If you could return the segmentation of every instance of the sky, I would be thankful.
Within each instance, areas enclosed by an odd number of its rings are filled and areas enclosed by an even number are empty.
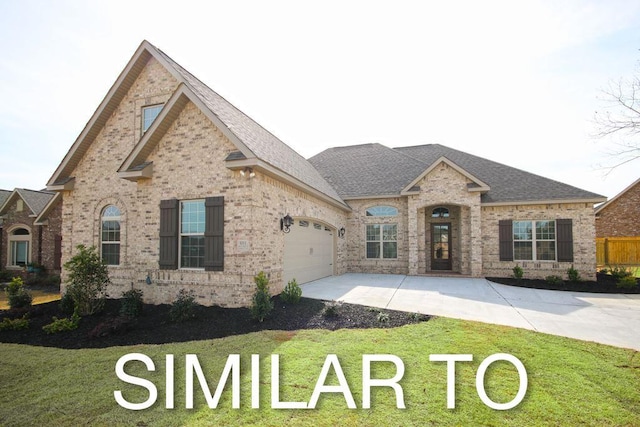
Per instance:
[[[56,1],[0,0],[0,189],[43,188],[141,42],[148,40],[272,133],[307,158],[331,147],[373,143],[394,147],[438,143],[582,188],[612,198],[640,177],[640,159],[610,170],[619,159],[612,154],[621,137],[597,138],[594,114],[609,109],[602,90],[640,73],[640,2],[636,1],[386,1],[159,1]]]

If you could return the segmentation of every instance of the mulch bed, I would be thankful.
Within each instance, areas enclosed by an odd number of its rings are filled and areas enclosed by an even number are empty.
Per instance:
[[[46,334],[41,327],[52,322],[53,315],[59,318],[69,317],[61,312],[58,301],[34,306],[27,310],[0,310],[0,322],[5,317],[18,318],[28,311],[31,321],[28,329],[20,331],[0,331],[0,342],[73,349],[84,348],[99,348],[143,344],[157,344],[211,339],[265,330],[280,330],[321,329],[334,330],[346,328],[390,328],[429,320],[429,316],[389,310],[384,310],[349,304],[337,304],[334,316],[324,315],[326,305],[331,303],[306,298],[302,298],[298,304],[285,304],[278,296],[273,297],[274,309],[270,317],[261,322],[253,320],[249,308],[197,307],[195,318],[179,323],[171,322],[169,315],[170,305],[144,305],[142,315],[128,322],[119,317],[120,300],[111,299],[106,301],[105,309],[100,313],[83,317],[77,330]],[[98,329],[108,334],[96,337]],[[388,319],[384,316],[379,317],[380,310],[388,315]]]
[[[615,278],[610,275],[597,273],[597,281],[588,281],[570,282],[565,280],[561,283],[555,285],[551,284],[544,280],[537,280],[524,278],[519,280],[512,278],[499,278],[487,277],[487,280],[497,283],[514,286],[541,289],[556,290],[578,292],[603,293],[628,294],[636,294],[640,293],[640,279],[636,279],[638,284],[635,288],[621,288],[617,287]]]

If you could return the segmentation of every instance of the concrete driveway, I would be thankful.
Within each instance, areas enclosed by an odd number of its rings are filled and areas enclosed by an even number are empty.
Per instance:
[[[332,276],[302,285],[303,296],[316,299],[342,301],[353,304],[476,321],[522,328],[555,335],[640,350],[640,294],[601,294],[540,290],[514,287],[493,283],[481,278],[451,278],[395,275],[349,273],[339,276]]]

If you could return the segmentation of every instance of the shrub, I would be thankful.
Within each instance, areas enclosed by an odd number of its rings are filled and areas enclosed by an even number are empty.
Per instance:
[[[329,302],[325,303],[325,306],[323,312],[323,316],[329,318],[338,316],[338,308],[339,308],[341,304],[334,301],[330,302],[329,304]]]
[[[567,275],[570,282],[577,282],[581,281],[581,277],[577,269],[575,269],[573,265],[567,270]]]
[[[87,248],[83,245],[77,245],[78,253],[63,265],[69,273],[68,280],[67,292],[73,300],[79,315],[88,315],[93,314],[99,311],[104,307],[105,289],[110,282],[107,268],[94,246]]]
[[[76,311],[70,318],[62,318],[60,319],[54,316],[52,323],[49,324],[42,327],[43,331],[48,334],[52,334],[67,331],[74,330],[78,328],[80,320],[80,317]]]
[[[274,305],[268,290],[269,281],[265,273],[261,271],[256,275],[254,279],[257,289],[253,296],[251,308],[252,317],[260,322],[261,322],[270,314],[274,307]]]
[[[632,289],[636,287],[638,283],[635,277],[630,275],[629,275],[622,277],[617,280],[616,285],[619,288],[628,289]]]
[[[122,294],[122,298],[120,310],[120,315],[124,316],[133,317],[137,317],[141,314],[143,307],[143,291],[136,289],[132,289],[127,291]]]
[[[563,279],[559,276],[555,275],[550,275],[545,278],[545,280],[548,284],[553,285],[559,285],[563,283]]]
[[[617,280],[619,280],[625,277],[627,277],[632,276],[632,275],[631,271],[630,271],[624,267],[621,267],[617,266],[612,268],[610,274]]]
[[[173,303],[169,311],[169,317],[174,322],[182,322],[194,318],[196,315],[195,311],[198,305],[198,304],[195,300],[195,295],[193,291],[186,291],[185,289],[181,289],[178,294],[177,299]]]
[[[107,336],[113,334],[120,334],[125,332],[129,330],[133,327],[134,321],[133,317],[126,316],[120,315],[122,316],[114,317],[110,318],[98,324],[93,330],[88,333],[89,337],[93,338],[97,338]]]
[[[524,275],[524,271],[523,268],[518,265],[517,265],[512,269],[513,273],[513,277],[517,280],[521,280],[522,279]]]
[[[13,319],[5,318],[3,320],[0,324],[0,331],[9,330],[19,330],[28,329],[30,322],[28,318],[28,314],[26,314],[20,318]]]
[[[64,294],[61,297],[59,305],[60,309],[64,314],[71,315],[73,314],[75,306],[73,299],[69,293],[68,292]]]
[[[295,304],[299,302],[302,295],[302,290],[297,283],[296,279],[292,279],[292,280],[288,282],[280,296],[283,301],[289,303]]]
[[[23,284],[23,280],[19,277],[14,277],[9,284],[6,289],[6,293],[8,298],[9,307],[13,309],[18,308],[29,307],[32,303],[32,298],[31,294],[24,289]]]
[[[383,323],[389,322],[390,318],[389,314],[384,312],[380,311],[377,316],[377,318],[378,322]]]

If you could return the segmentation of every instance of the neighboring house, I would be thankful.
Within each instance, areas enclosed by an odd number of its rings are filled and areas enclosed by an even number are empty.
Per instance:
[[[194,291],[201,303],[231,306],[248,305],[255,288],[253,277],[261,270],[270,276],[272,293],[279,293],[288,280],[295,278],[301,283],[330,275],[357,272],[417,274],[436,273],[509,276],[517,263],[523,266],[527,277],[543,277],[550,274],[562,275],[573,264],[585,278],[595,275],[595,228],[593,206],[604,197],[439,145],[430,145],[392,149],[378,144],[329,149],[308,161],[146,41],[141,44],[50,179],[47,189],[63,194],[63,262],[70,258],[78,244],[96,245],[109,266],[112,297],[133,287],[143,289],[146,301],[158,303],[172,302],[183,287]]]
[[[596,232],[598,252],[598,265],[602,266],[611,265],[640,265],[640,178],[610,200],[598,206],[595,211],[596,217]]]
[[[17,188],[12,192],[0,190],[0,268],[10,270],[23,270],[30,264],[37,264],[42,266],[50,273],[59,273],[61,269],[61,233],[62,195],[48,191],[37,191]]]

